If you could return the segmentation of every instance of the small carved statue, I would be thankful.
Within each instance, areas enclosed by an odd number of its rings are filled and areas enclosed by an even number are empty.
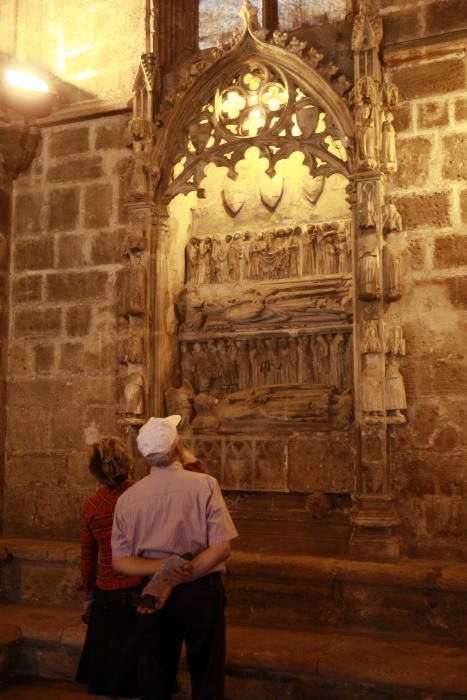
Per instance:
[[[181,290],[177,298],[176,305],[177,312],[182,325],[185,331],[197,331],[203,326],[206,316],[204,309],[204,302],[200,297],[196,295],[193,289],[186,287]]]
[[[374,300],[378,298],[381,292],[380,288],[379,279],[380,264],[379,253],[376,245],[374,248],[364,251],[360,258],[359,273],[359,295],[361,299],[368,300]]]
[[[402,220],[401,216],[396,207],[393,203],[386,203],[383,208],[383,229],[384,233],[388,233],[396,231],[398,232],[402,231]]]
[[[401,296],[401,264],[400,257],[394,247],[386,243],[383,248],[383,269],[384,291],[384,299],[387,301],[397,301]]]
[[[235,233],[228,249],[227,258],[229,269],[229,276],[232,281],[239,281],[241,276],[241,266],[243,254],[242,247],[242,243],[240,233]]]
[[[257,232],[254,239],[250,244],[249,254],[250,256],[250,280],[258,280],[262,279],[263,273],[263,257],[262,257],[266,247],[266,243],[262,232]]]
[[[381,344],[378,329],[378,320],[364,320],[362,323],[362,337],[361,350],[362,354],[371,353],[377,353],[381,351]]]
[[[374,105],[369,102],[363,102],[357,105],[355,112],[356,135],[357,143],[357,150],[359,163],[364,167],[369,169],[373,169],[377,166],[376,151],[376,109]]]
[[[398,422],[405,422],[406,418],[400,411],[407,409],[407,405],[404,381],[399,369],[399,360],[397,356],[389,353],[387,357],[387,362],[385,380],[386,408],[388,416],[394,418]]]
[[[210,362],[207,354],[201,343],[195,342],[193,346],[191,357],[195,387],[199,392],[205,392],[209,390],[211,381],[213,377],[213,368]]]
[[[122,413],[129,416],[140,416],[144,414],[144,380],[143,375],[139,372],[133,372],[127,376],[123,385],[122,384],[121,407]]]
[[[385,119],[382,125],[382,135],[381,158],[383,167],[386,171],[391,172],[397,171],[396,139],[395,129],[393,125],[394,117],[392,113],[389,111],[385,113]]]
[[[218,400],[217,398],[207,393],[200,393],[194,397],[193,403],[196,414],[191,425],[193,431],[216,431],[219,426],[219,420],[215,413]]]
[[[406,355],[406,342],[403,335],[403,328],[399,325],[385,326],[385,352],[395,355]]]
[[[188,242],[185,249],[186,269],[186,277],[185,282],[189,283],[195,280],[195,276],[198,265],[199,255],[199,240],[193,236]]]
[[[379,420],[384,412],[383,391],[382,380],[379,363],[379,356],[370,354],[365,356],[364,365],[361,376],[361,398],[362,410],[368,420]]]
[[[372,183],[367,183],[362,186],[362,200],[359,212],[359,221],[361,229],[374,229],[376,226],[376,208],[374,187]]]

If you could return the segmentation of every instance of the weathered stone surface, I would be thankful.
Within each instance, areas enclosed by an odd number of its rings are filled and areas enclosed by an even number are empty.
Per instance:
[[[110,232],[100,232],[94,236],[91,246],[91,263],[94,265],[104,265],[116,263],[123,263],[122,250],[122,240],[125,232],[113,230]]]
[[[464,275],[459,277],[450,277],[447,281],[447,285],[449,292],[449,297],[452,304],[460,309],[465,310],[467,309],[467,276]]]
[[[90,330],[90,325],[92,314],[91,306],[76,306],[67,310],[66,319],[66,331],[69,336],[83,336],[88,334]]]
[[[435,126],[442,126],[449,123],[448,107],[448,103],[444,101],[437,102],[431,102],[417,105],[417,122],[419,128],[431,128]]]
[[[29,276],[20,277],[14,280],[12,290],[12,298],[15,303],[19,303],[33,301],[37,301],[41,298],[42,290],[42,275],[27,275]]]
[[[69,128],[58,131],[51,131],[49,139],[49,156],[54,157],[63,156],[85,152],[89,150],[89,127],[80,127],[78,128]]]
[[[15,334],[18,336],[23,336],[39,334],[54,335],[61,330],[61,309],[56,308],[42,311],[36,310],[28,310],[18,311],[14,317],[14,322]]]
[[[102,176],[103,174],[101,157],[96,155],[78,159],[72,160],[58,164],[50,165],[47,171],[47,178],[49,182],[58,182],[77,181],[97,178]]]
[[[46,279],[46,289],[47,299],[53,302],[83,300],[105,296],[108,279],[108,274],[102,271],[91,271],[87,272],[76,272],[48,275]]]
[[[457,31],[463,28],[467,27],[467,16],[465,0],[447,0],[444,2],[435,2],[427,4],[425,8],[425,17],[426,31],[428,35],[437,35],[451,31]]]
[[[55,346],[50,344],[47,345],[42,344],[35,346],[34,350],[35,364],[34,362],[35,369],[38,374],[48,374],[53,370],[55,358]]]
[[[402,100],[406,100],[440,94],[441,90],[444,93],[464,88],[466,83],[466,68],[465,63],[462,59],[452,58],[418,65],[404,66],[394,70],[392,77],[400,90]]]
[[[467,134],[453,134],[443,139],[444,152],[443,169],[442,168],[443,177],[449,180],[467,180]]]
[[[78,342],[79,343],[66,343],[61,346],[60,351],[60,369],[67,373],[84,373],[86,366],[83,360],[84,356],[84,348],[83,344]]]
[[[49,269],[54,267],[54,252],[53,239],[49,237],[42,237],[32,240],[18,241],[15,247],[14,260],[16,270],[19,271]]]
[[[49,202],[48,225],[50,231],[55,231],[62,230],[64,231],[76,228],[79,216],[79,191],[75,188],[59,188],[51,191],[49,195]]]
[[[109,225],[112,211],[112,186],[109,182],[104,184],[96,184],[86,187],[85,194],[85,226],[89,228],[104,227]]]
[[[464,190],[460,192],[460,205],[462,221],[467,224],[467,190]]]
[[[460,98],[455,101],[455,119],[458,121],[463,121],[467,120],[467,97],[465,98]]]
[[[122,115],[109,120],[106,124],[97,127],[96,132],[95,149],[106,149],[125,148],[125,132],[129,120],[127,115]]]
[[[307,439],[301,439],[291,440],[289,448],[289,486],[292,491],[312,492],[317,491],[330,492],[351,490],[352,475],[355,456],[353,441],[350,434],[344,433],[333,433],[331,440],[326,434],[317,434]]]
[[[467,266],[467,236],[463,235],[450,235],[435,238],[434,265],[437,268],[445,268]]]
[[[41,485],[46,486],[57,486],[63,482],[66,472],[66,456],[48,453],[31,455],[26,458],[22,456],[9,457],[9,467],[7,475],[7,483],[9,487],[26,487],[33,488]],[[47,554],[44,550],[42,554],[45,560]]]
[[[78,390],[72,382],[67,379],[61,378],[34,378],[32,379],[18,379],[10,383],[9,390],[9,399],[12,406],[17,406],[36,409],[42,406],[52,410],[58,409],[64,406],[69,406]],[[30,448],[26,440],[23,444]]]
[[[399,133],[410,129],[412,125],[412,108],[411,103],[401,103],[394,111],[394,127],[397,133]]]
[[[409,241],[407,246],[408,250],[408,264],[412,270],[420,270],[424,269],[426,262],[426,241],[418,239],[414,239]]]
[[[15,194],[15,235],[20,236],[25,236],[40,233],[41,229],[41,211],[44,201],[42,192],[27,191],[27,192]]]
[[[414,39],[423,34],[424,24],[423,10],[418,7],[411,7],[408,9],[404,9],[384,17],[383,24],[383,40],[385,45],[391,44]]]
[[[430,162],[432,147],[432,142],[426,138],[419,137],[411,139],[400,139],[398,142],[398,169],[391,179],[394,186],[398,188],[405,188],[413,186],[424,186],[427,180],[430,168]]]
[[[449,194],[445,192],[438,192],[433,194],[421,195],[410,195],[402,197],[394,197],[394,203],[395,203],[404,223],[404,228],[409,229],[424,227],[442,227],[450,225],[450,207]]]
[[[11,428],[8,439],[8,446],[9,452],[13,453],[18,452],[23,453],[36,450],[41,451],[47,450],[49,446],[49,436],[50,430],[49,423],[50,419],[48,411],[38,410],[37,406],[30,408],[26,406],[10,406],[9,411],[9,425]],[[29,492],[23,492],[19,498],[21,500],[31,500]],[[14,513],[15,505],[13,502],[8,504]],[[12,494],[18,493],[17,489],[11,489]],[[21,511],[16,515],[19,517]],[[7,467],[6,474],[9,470]]]
[[[58,237],[56,244],[58,251],[58,268],[74,268],[83,266],[87,263],[86,244],[86,240],[84,236],[80,234],[69,234]]]

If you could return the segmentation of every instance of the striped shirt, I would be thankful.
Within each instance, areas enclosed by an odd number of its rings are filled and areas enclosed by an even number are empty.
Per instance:
[[[116,506],[112,534],[112,552],[114,557],[139,556],[158,559],[175,553],[182,554],[190,552],[195,556],[211,545],[235,538],[238,534],[222,496],[218,481],[209,475],[185,471],[180,463],[176,462],[167,467],[153,467],[148,475],[142,479],[120,497]],[[225,567],[221,564],[213,570],[224,571]]]
[[[116,573],[112,567],[111,538],[112,524],[115,505],[121,494],[132,485],[132,481],[127,480],[122,485],[112,489],[106,486],[101,486],[95,494],[85,501],[81,522],[81,556],[82,590],[88,593],[97,588],[108,590],[120,589],[141,584],[142,579],[135,577],[129,577]]]

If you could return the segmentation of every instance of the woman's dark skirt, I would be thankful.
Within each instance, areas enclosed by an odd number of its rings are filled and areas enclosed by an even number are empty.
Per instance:
[[[110,591],[99,589],[95,590],[85,642],[78,668],[76,680],[81,683],[86,683],[90,694],[127,698],[139,697],[137,672],[138,668],[138,616],[135,603],[138,591],[133,588]]]

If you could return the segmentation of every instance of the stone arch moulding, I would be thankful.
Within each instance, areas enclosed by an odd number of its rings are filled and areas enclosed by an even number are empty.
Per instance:
[[[308,493],[308,510],[330,514],[342,491],[352,497],[350,554],[358,558],[393,560],[399,558],[399,521],[393,505],[387,445],[388,425],[405,422],[405,394],[397,357],[405,352],[402,328],[387,323],[387,309],[400,298],[400,216],[384,195],[384,173],[397,168],[391,110],[397,101],[397,90],[383,79],[377,51],[381,36],[381,21],[370,4],[361,0],[351,40],[355,58],[354,87],[314,49],[283,31],[267,32],[258,25],[254,6],[244,0],[242,11],[244,26],[227,44],[195,58],[170,75],[165,92],[151,90],[151,100],[140,99],[144,85],[162,84],[155,56],[144,54],[137,78],[138,96],[128,130],[134,157],[127,179],[130,231],[124,253],[127,257],[122,286],[121,416],[131,435],[149,413],[178,412],[184,415],[184,436],[225,488],[233,492]],[[334,209],[325,196],[331,178],[341,178]],[[257,213],[248,215],[248,198],[257,187]],[[247,166],[257,170],[252,180],[245,175]],[[156,107],[151,118],[146,109],[153,99]],[[308,455],[318,454],[314,470]],[[215,207],[209,197],[218,187]]]

